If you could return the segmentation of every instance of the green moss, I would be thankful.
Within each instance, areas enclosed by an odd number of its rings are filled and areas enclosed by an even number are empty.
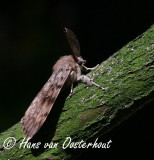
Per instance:
[[[149,30],[125,46],[106,61],[101,64],[96,70],[89,73],[88,76],[94,79],[94,81],[104,87],[110,88],[106,91],[102,91],[95,87],[88,87],[83,84],[78,85],[74,90],[74,96],[67,98],[67,99],[63,108],[63,111],[60,116],[55,134],[52,140],[53,142],[57,142],[61,145],[66,137],[69,136],[75,141],[77,141],[81,139],[88,140],[96,135],[101,135],[103,134],[116,124],[118,124],[124,116],[126,116],[135,110],[137,106],[134,105],[137,101],[147,96],[154,91],[154,25]],[[24,149],[18,150],[15,148],[11,150],[2,151],[0,155],[0,159],[8,159],[11,157],[25,160],[26,159],[36,159],[40,158],[51,157],[58,160],[61,159],[69,159],[71,156],[71,152],[63,150],[60,146],[56,149],[50,149],[43,153],[37,157],[34,157],[29,149],[25,150]],[[11,128],[11,129],[1,134],[0,145],[0,149],[3,150],[3,143],[5,139],[9,136],[15,136],[19,140],[18,145],[20,144],[21,138],[25,137],[21,129],[20,123]],[[23,157],[20,155],[26,155]]]

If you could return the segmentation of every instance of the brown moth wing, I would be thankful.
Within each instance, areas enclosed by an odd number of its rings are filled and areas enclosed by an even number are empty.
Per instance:
[[[58,72],[54,73],[53,71],[53,73],[47,82],[43,87],[36,97],[35,97],[33,101],[27,110],[24,116],[21,120],[21,121],[23,128],[24,131],[27,137],[27,138],[31,139],[37,132],[40,129],[47,117],[50,112],[51,108],[52,108],[55,101],[60,92],[70,73],[71,69],[69,64],[68,64],[63,68],[59,68]]]
[[[80,47],[79,42],[76,37],[74,33],[69,29],[65,28],[65,31],[69,44],[73,54],[78,57],[80,56]]]

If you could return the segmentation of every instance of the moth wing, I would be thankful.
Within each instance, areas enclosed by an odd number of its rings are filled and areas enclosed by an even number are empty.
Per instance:
[[[53,73],[47,82],[43,87],[36,97],[34,99],[27,110],[24,116],[21,120],[22,126],[27,138],[31,139],[37,132],[41,127],[45,121],[50,112],[50,111],[53,106],[56,99],[60,92],[70,73],[70,69],[66,68],[67,69],[63,68],[65,69],[60,69],[58,73],[56,75],[53,71]]]
[[[69,29],[65,28],[65,32],[69,43],[71,49],[74,55],[78,57],[80,56],[80,47],[78,39],[77,39],[75,34]]]

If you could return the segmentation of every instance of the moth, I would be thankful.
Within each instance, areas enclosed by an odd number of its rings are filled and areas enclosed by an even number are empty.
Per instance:
[[[58,96],[62,89],[63,88],[67,88],[65,87],[71,86],[71,92],[72,94],[73,83],[76,82],[80,81],[85,83],[90,86],[94,85],[95,86],[103,90],[107,90],[94,82],[88,77],[87,76],[82,74],[82,71],[90,71],[95,69],[98,65],[92,68],[87,68],[84,64],[87,62],[80,55],[80,48],[79,43],[74,33],[69,29],[65,28],[66,37],[67,37],[72,53],[72,55],[67,55],[62,57],[57,61],[53,67],[53,72],[51,76],[43,87],[34,99],[25,113],[25,114],[21,120],[23,130],[25,133],[27,138],[30,139],[36,134],[41,127],[45,121],[51,110]]]

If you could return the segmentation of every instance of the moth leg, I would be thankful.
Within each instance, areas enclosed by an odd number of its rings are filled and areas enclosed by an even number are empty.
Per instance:
[[[89,68],[84,65],[82,65],[82,69],[87,72],[87,71],[91,71],[96,69],[99,65],[98,63],[95,67]]]
[[[73,93],[73,84],[71,84],[71,88],[69,96],[71,97]]]
[[[71,71],[70,76],[70,81],[71,87],[69,96],[71,97],[73,94],[73,84],[76,80],[77,79],[77,75],[75,71]]]
[[[79,77],[78,75],[77,81],[81,81],[81,82],[85,83],[90,86],[95,86],[102,90],[106,90],[109,88],[105,88],[99,85],[92,81],[93,80],[88,77],[84,75],[80,75]]]

